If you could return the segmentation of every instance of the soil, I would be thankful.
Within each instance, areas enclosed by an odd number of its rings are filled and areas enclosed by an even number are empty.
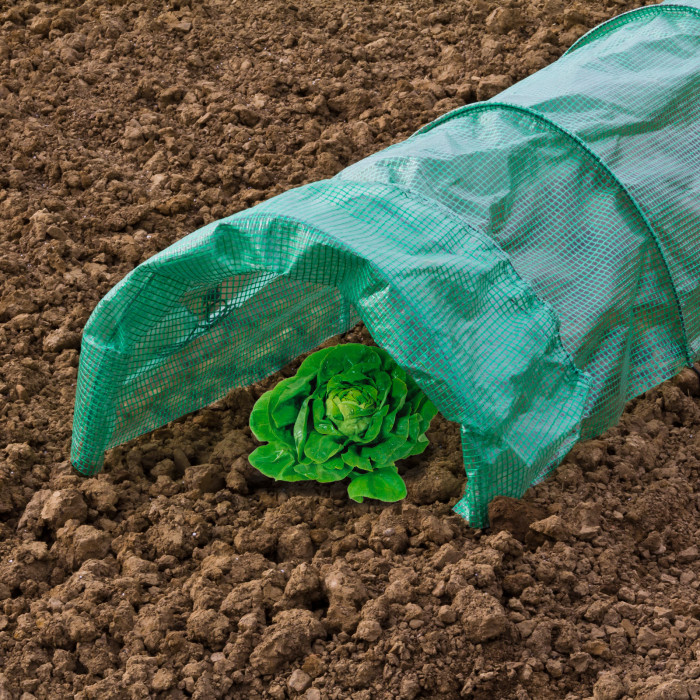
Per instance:
[[[700,697],[700,502],[699,475],[700,381],[690,370],[633,402],[618,425],[600,439],[578,446],[554,474],[519,500],[496,499],[489,530],[472,530],[450,510],[465,486],[457,429],[439,416],[433,423],[430,450],[403,465],[410,495],[393,506],[348,502],[344,485],[274,484],[247,466],[246,455],[256,446],[246,423],[258,395],[298,364],[256,386],[236,390],[215,405],[111,451],[100,476],[81,479],[67,462],[82,327],[100,297],[138,263],[201,225],[303,183],[331,176],[347,165],[400,139],[450,109],[491,95],[556,59],[581,33],[636,4],[622,0],[580,3],[468,0],[337,1],[227,0],[4,2],[0,2],[0,676],[0,700],[162,698],[446,699],[460,698],[692,700]],[[371,342],[360,326],[344,339]]]

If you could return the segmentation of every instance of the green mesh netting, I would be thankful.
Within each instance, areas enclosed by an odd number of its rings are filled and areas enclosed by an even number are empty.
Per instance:
[[[460,423],[467,479],[466,494],[454,509],[477,527],[487,523],[487,503],[498,493],[517,497],[552,470],[577,440],[596,435],[616,422],[627,400],[670,377],[700,354],[700,0],[687,0],[684,6],[666,3],[626,13],[589,32],[555,63],[488,101],[459,108],[421,129],[409,139],[361,161],[331,179],[300,187],[198,230],[136,268],[104,297],[86,325],[81,351],[71,459],[81,474],[98,472],[105,450],[219,399],[233,387],[256,381],[362,319],[376,341],[409,371],[447,419]]]

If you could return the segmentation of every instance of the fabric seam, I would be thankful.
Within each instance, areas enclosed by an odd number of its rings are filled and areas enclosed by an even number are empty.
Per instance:
[[[610,19],[593,28],[583,35],[571,45],[563,55],[566,56],[576,50],[613,30],[619,26],[624,26],[642,16],[658,14],[663,14],[668,10],[675,14],[686,13],[700,17],[700,9],[678,3],[671,4],[661,4],[639,8],[627,12]]]

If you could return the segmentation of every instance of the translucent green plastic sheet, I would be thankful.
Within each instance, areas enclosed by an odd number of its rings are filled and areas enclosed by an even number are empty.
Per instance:
[[[363,319],[375,340],[406,368],[447,418],[460,424],[467,481],[465,495],[454,509],[475,526],[486,525],[488,501],[500,494],[517,497],[552,470],[577,440],[597,435],[616,422],[627,400],[668,378],[699,356],[700,336],[700,0],[681,5],[666,3],[623,14],[586,34],[560,60],[488,101],[457,109],[421,129],[409,139],[356,163],[331,179],[294,189],[245,211],[207,225],[137,267],[104,297],[86,325],[81,352],[71,458],[76,469],[87,476],[100,470],[105,450],[215,401],[233,388],[261,379],[305,351]]]

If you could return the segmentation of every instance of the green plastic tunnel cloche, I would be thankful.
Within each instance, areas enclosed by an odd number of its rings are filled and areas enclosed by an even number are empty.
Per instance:
[[[362,319],[375,339],[415,380],[445,417],[460,424],[467,481],[465,496],[454,508],[475,526],[486,525],[488,501],[499,494],[517,497],[552,470],[577,440],[597,435],[616,422],[627,401],[697,360],[700,347],[700,0],[644,7],[620,16],[587,33],[559,60],[486,102],[464,106],[432,122],[404,141],[350,166],[333,178],[294,189],[197,230],[134,269],[101,300],[85,327],[80,360],[71,459],[77,471],[90,476],[101,469],[105,450],[213,402],[235,387],[255,382]]]

